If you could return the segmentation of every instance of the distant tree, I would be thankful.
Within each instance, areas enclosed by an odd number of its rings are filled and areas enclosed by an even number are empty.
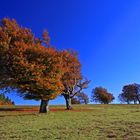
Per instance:
[[[140,104],[140,94],[139,90],[140,92],[140,88],[139,84],[134,84],[136,83],[132,84],[131,84],[123,86],[122,92],[121,95],[120,93],[118,97],[121,102],[127,102],[127,104],[129,104],[133,101],[135,105],[137,102],[137,100]]]
[[[3,93],[0,93],[0,105],[14,105],[14,102],[12,101],[11,100],[8,96],[7,98]]]
[[[89,103],[89,99],[87,95],[83,92],[79,93],[76,95],[76,96],[78,100],[80,103],[81,104],[88,104]]]
[[[132,85],[136,86],[136,98],[139,104],[140,104],[140,84],[135,83]]]
[[[71,103],[72,104],[80,104],[79,100],[76,98],[72,98]]]
[[[108,93],[107,89],[106,89],[102,87],[95,87],[97,88],[93,89],[93,91],[91,95],[91,101],[102,103],[107,104],[111,103],[115,98],[114,98],[113,94],[109,93]]]

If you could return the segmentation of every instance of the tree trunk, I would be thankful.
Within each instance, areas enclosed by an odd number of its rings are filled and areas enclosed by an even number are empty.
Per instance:
[[[127,104],[130,104],[129,100],[128,102],[127,100]]]
[[[140,98],[138,97],[137,96],[137,100],[140,105]]]
[[[137,104],[137,102],[138,101],[134,100],[134,104]]]
[[[49,111],[49,107],[48,106],[49,100],[41,100],[40,109],[39,113],[47,113]]]
[[[71,110],[72,109],[71,104],[71,99],[69,95],[67,94],[62,95],[64,96],[66,103],[66,108],[67,110]]]

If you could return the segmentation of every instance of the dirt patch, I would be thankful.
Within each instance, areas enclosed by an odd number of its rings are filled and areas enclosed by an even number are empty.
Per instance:
[[[0,112],[4,112],[2,111],[7,112],[38,112],[39,110],[39,108],[37,107],[33,108],[0,108]],[[58,111],[62,112],[66,111],[65,112],[69,111],[70,112],[83,112],[92,111],[92,109],[87,109],[83,108],[77,109],[66,110],[65,108],[50,108],[50,111],[53,112],[58,112]]]
[[[49,110],[53,112],[58,111],[64,111],[75,112],[79,112],[88,111],[92,111],[92,109],[75,109],[67,110],[63,108],[52,108]]]

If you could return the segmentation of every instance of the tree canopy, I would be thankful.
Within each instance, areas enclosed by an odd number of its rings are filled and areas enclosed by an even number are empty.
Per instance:
[[[63,64],[65,69],[64,75],[62,77],[62,81],[64,88],[64,89],[61,95],[63,95],[66,102],[66,107],[68,110],[71,109],[71,99],[74,98],[75,95],[79,93],[84,89],[88,87],[87,86],[89,82],[89,80],[85,80],[82,75],[81,72],[81,64],[78,58],[78,56],[77,52],[72,50],[67,50],[69,51],[63,51],[62,54],[64,62]]]
[[[76,96],[78,100],[80,103],[81,104],[88,104],[89,103],[89,99],[87,95],[83,92],[79,93],[76,95]]]
[[[55,48],[50,45],[50,38],[47,31],[44,32],[42,39],[34,37],[34,36],[30,29],[25,28],[20,26],[15,20],[11,20],[8,18],[4,18],[0,24],[0,62],[1,66],[0,71],[0,78],[1,88],[9,87],[17,90],[21,96],[22,96],[26,99],[42,100],[42,106],[44,106],[40,112],[46,112],[45,106],[48,104],[48,101],[57,97],[57,95],[62,94],[66,89],[69,90],[69,87],[73,87],[73,82],[78,82],[81,78],[81,72],[80,74],[81,65],[74,51],[69,51],[65,50],[59,51]]]
[[[0,93],[0,105],[14,105],[14,102],[8,97],[6,97],[4,93]]]
[[[115,99],[113,95],[114,94],[112,94],[107,91],[108,90],[102,87],[96,87],[95,90],[94,88],[91,96],[91,99],[92,101],[101,103],[108,104],[114,100]]]
[[[123,86],[122,92],[121,95],[120,93],[118,97],[121,102],[125,102],[129,104],[133,101],[135,105],[137,102],[137,100],[140,104],[140,85],[135,83],[134,84],[130,84]]]

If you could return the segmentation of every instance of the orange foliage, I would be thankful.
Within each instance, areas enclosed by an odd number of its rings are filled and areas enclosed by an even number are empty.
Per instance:
[[[0,105],[14,105],[14,103],[12,102],[4,102],[0,101]]]
[[[97,87],[93,90],[92,94],[92,98],[91,96],[92,100],[93,101],[102,103],[107,104],[111,102],[115,99],[113,95],[114,94],[108,93],[107,89],[106,89],[102,87]]]
[[[63,67],[65,68],[64,72],[65,70],[63,77],[62,76],[62,81],[66,91],[71,90],[73,90],[74,86],[76,86],[77,83],[81,80],[82,80],[81,69],[81,64],[79,60],[78,61],[77,53],[73,51],[68,51],[64,50],[66,51],[62,51],[63,61],[64,61],[63,63]]]
[[[15,20],[11,20],[7,18],[4,18],[1,23],[0,28],[0,61],[1,65],[0,74],[0,81],[3,86],[4,87],[8,87],[8,86],[18,90],[21,95],[26,98],[31,99],[44,99],[42,100],[54,99],[57,95],[61,93],[63,89],[63,85],[61,81],[61,78],[63,74],[62,58],[59,51],[58,51],[54,48],[50,47],[46,48],[46,47],[42,45],[39,39],[35,39],[33,34],[32,34],[31,30],[22,27],[17,24]],[[49,45],[49,41],[50,39],[47,32],[44,32],[44,36],[43,36],[45,44]]]

